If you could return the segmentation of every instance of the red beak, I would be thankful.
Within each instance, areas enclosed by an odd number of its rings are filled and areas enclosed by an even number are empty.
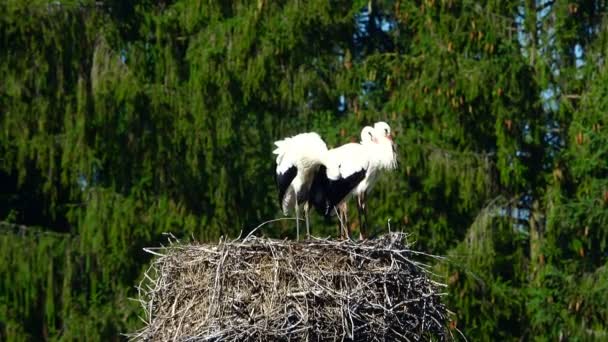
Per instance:
[[[387,138],[388,139],[391,141],[393,141],[393,136],[390,134],[389,134],[386,136]]]

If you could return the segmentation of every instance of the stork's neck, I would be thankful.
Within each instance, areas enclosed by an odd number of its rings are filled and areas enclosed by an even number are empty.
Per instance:
[[[392,170],[396,168],[396,156],[393,149],[392,142],[387,139],[382,139],[377,143],[366,144],[366,145],[370,151],[370,162],[371,166],[379,169]]]

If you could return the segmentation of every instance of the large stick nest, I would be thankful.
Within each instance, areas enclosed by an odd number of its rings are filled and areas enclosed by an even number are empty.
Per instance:
[[[240,241],[221,241],[216,245],[173,245],[163,249],[148,271],[140,287],[140,299],[145,311],[146,328],[130,336],[138,340],[274,341],[279,340],[354,340],[359,341],[448,339],[447,310],[440,300],[442,285],[431,280],[426,266],[416,260],[423,254],[409,249],[405,234],[393,233],[378,239],[361,243],[316,239],[299,242],[266,239],[252,236]]]

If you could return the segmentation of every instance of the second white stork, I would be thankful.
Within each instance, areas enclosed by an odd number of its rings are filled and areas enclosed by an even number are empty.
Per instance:
[[[365,238],[366,223],[362,221],[362,216],[365,212],[366,195],[374,185],[380,170],[393,169],[396,164],[394,149],[390,140],[383,133],[387,123],[377,123],[375,127],[366,126],[361,131],[361,143],[349,143],[328,151],[324,164],[319,169],[312,185],[310,199],[316,209],[327,217],[331,214],[333,210],[338,211],[341,228],[340,236],[350,237],[349,228],[346,222],[347,215],[345,206],[351,195],[356,195],[360,226],[360,237]]]
[[[304,210],[306,225],[307,237],[310,237],[309,219],[308,214],[309,190],[315,174],[323,162],[324,157],[328,150],[326,144],[317,133],[311,132],[309,133],[303,133],[277,141],[274,144],[278,147],[272,152],[277,155],[276,160],[276,180],[279,191],[279,201],[284,214],[287,215],[290,208],[294,208],[296,216],[296,222],[297,238],[299,241],[299,214],[300,206],[304,206]]]

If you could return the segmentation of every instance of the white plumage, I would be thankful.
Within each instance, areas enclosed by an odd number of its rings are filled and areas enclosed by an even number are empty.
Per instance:
[[[361,229],[361,238],[365,236],[365,225],[362,220],[362,216],[365,212],[366,195],[376,182],[379,174],[382,170],[394,169],[396,165],[396,158],[389,127],[385,122],[379,122],[373,128],[369,126],[364,127],[361,133],[361,142],[346,144],[328,151],[323,163],[325,168],[320,170],[312,186],[313,193],[311,199],[316,208],[326,215],[330,215],[333,208],[341,208],[338,218],[341,224],[341,235],[349,235],[347,222],[346,203],[352,194],[357,197],[357,204]]]
[[[277,141],[274,144],[278,147],[272,152],[277,155],[276,160],[276,178],[279,191],[279,200],[284,214],[287,215],[290,208],[294,208],[296,215],[297,238],[299,239],[299,207],[304,205],[307,232],[307,236],[310,236],[308,213],[308,195],[313,178],[316,172],[323,161],[327,152],[327,147],[325,143],[317,133],[311,132],[300,134]]]
[[[377,148],[376,153],[378,153],[378,159],[381,169],[386,170],[391,170],[395,169],[397,165],[396,154],[396,145],[394,142],[390,126],[385,122],[381,122],[374,123],[374,135],[378,144]]]

